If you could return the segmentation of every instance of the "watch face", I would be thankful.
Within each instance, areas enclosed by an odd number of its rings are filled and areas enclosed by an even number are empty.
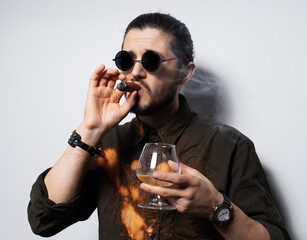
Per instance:
[[[219,210],[218,208],[217,215],[216,214],[218,221],[223,222],[227,221],[230,217],[230,211],[228,207],[221,207]]]

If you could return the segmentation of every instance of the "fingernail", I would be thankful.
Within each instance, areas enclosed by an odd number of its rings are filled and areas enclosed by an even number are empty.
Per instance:
[[[160,176],[158,172],[154,172],[152,176],[155,178],[159,178]]]

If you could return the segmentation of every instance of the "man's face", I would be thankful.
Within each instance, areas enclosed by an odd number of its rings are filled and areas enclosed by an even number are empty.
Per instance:
[[[143,68],[141,62],[135,62],[134,66],[129,70],[124,72],[127,76],[128,80],[131,78],[142,87],[138,92],[137,103],[132,111],[139,115],[149,115],[157,112],[168,106],[174,99],[177,95],[179,87],[179,83],[176,79],[177,75],[178,59],[170,61],[162,62],[158,70],[154,72],[149,72]],[[170,48],[170,43],[171,37],[167,34],[159,30],[151,28],[147,28],[143,30],[135,29],[130,30],[126,35],[123,46],[123,50],[130,52],[135,60],[140,60],[145,52],[148,50],[152,50],[158,53],[161,59],[170,59],[175,57]]]

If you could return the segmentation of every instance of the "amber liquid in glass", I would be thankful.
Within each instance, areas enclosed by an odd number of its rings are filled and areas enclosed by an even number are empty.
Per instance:
[[[165,187],[172,186],[173,184],[169,182],[165,181],[158,180],[154,179],[151,175],[137,175],[138,179],[144,183],[151,185],[157,186],[161,186]]]

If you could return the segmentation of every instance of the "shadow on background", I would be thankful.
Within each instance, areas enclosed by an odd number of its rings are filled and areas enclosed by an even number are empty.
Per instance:
[[[228,96],[227,92],[220,79],[216,76],[203,68],[197,68],[193,76],[188,83],[184,85],[181,89],[181,93],[185,96],[192,110],[204,116],[215,119],[223,123],[228,122],[230,114],[229,109],[232,109],[229,105],[230,102]],[[281,192],[281,186],[278,185],[278,183],[270,169],[264,168],[267,178],[271,187],[272,194],[275,201],[277,205],[280,210],[284,220],[284,225],[290,235],[292,240],[297,240],[293,235],[292,227],[291,223],[286,220],[291,218],[289,218],[290,214],[282,197]]]
[[[228,119],[228,112],[229,106],[226,105],[227,99],[227,95],[225,89],[222,84],[218,77],[214,76],[213,74],[206,70],[202,68],[196,68],[196,70],[189,82],[182,86],[181,92],[186,98],[192,110],[204,116],[215,119],[219,121],[224,122]]]
[[[282,197],[282,193],[281,195],[282,190],[281,186],[278,183],[278,179],[276,179],[276,175],[274,178],[274,175],[272,171],[264,166],[263,166],[268,182],[269,182],[273,198],[276,204],[282,215],[284,223],[284,225],[288,232],[291,238],[291,240],[295,240],[297,239],[293,231],[293,226],[291,222],[289,221],[290,217],[291,214],[289,210],[286,206],[285,201]]]

